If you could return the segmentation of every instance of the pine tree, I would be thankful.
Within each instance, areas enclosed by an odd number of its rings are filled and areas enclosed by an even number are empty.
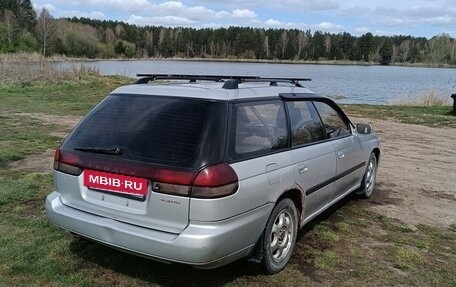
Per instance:
[[[0,0],[0,15],[4,15],[4,10],[10,10],[15,16],[17,20],[18,27],[22,29],[26,29],[32,32],[36,24],[36,13],[32,5],[30,0]]]

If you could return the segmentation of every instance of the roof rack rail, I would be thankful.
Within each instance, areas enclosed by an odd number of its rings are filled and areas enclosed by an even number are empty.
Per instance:
[[[145,84],[150,81],[159,80],[189,80],[189,82],[204,81],[224,82],[224,80],[238,80],[255,79],[260,77],[254,76],[244,76],[210,75],[202,75],[180,74],[137,74],[137,77],[141,77],[134,84]]]
[[[279,82],[282,83],[289,83],[299,87],[303,86],[298,82],[303,81],[310,81],[312,80],[309,78],[264,78],[257,76],[240,76],[218,75],[202,75],[180,74],[137,74],[137,77],[141,77],[134,84],[146,84],[150,81],[159,80],[188,80],[190,83],[198,81],[205,81],[224,82],[223,89],[237,89],[240,87],[238,85],[245,82],[269,82],[271,86],[277,86]]]

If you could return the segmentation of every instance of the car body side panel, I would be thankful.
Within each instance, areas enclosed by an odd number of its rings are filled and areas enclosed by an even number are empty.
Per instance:
[[[365,153],[369,151],[364,150],[359,137],[352,134],[352,135],[338,139],[332,141],[336,154],[337,160],[336,174],[342,177],[336,181],[334,191],[331,197],[331,200],[338,197],[350,189],[359,184],[360,180],[364,174],[366,159]]]
[[[239,179],[239,187],[236,193],[227,197],[216,199],[204,199],[190,198],[190,220],[211,221],[223,220],[266,204],[275,202],[285,190],[290,189],[290,186],[294,186],[292,159],[291,151],[286,151],[279,153],[255,158],[231,164]]]
[[[334,183],[325,184],[325,182],[334,177],[336,172],[336,162],[333,145],[329,142],[324,142],[317,144],[303,147],[292,150],[294,167],[293,171],[296,183],[304,190],[306,194],[304,211],[305,217],[309,217],[323,206],[327,204],[334,189]]]

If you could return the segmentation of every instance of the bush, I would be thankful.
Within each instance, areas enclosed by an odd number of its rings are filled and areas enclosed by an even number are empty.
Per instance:
[[[136,45],[127,41],[122,40],[118,40],[114,48],[116,54],[125,56],[126,57],[131,58],[135,56],[136,54]]]
[[[38,51],[39,47],[38,41],[37,40],[34,35],[27,31],[25,31],[19,35],[17,39],[17,46],[16,51],[29,52],[31,52]]]
[[[115,48],[113,44],[108,44],[100,43],[98,46],[98,50],[99,52],[97,56],[99,58],[115,58],[116,56]]]

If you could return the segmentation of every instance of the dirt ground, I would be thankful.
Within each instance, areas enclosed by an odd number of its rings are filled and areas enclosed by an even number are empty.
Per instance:
[[[389,217],[396,218],[412,227],[418,224],[425,224],[437,226],[448,226],[456,223],[456,129],[446,128],[433,128],[419,125],[405,124],[390,121],[352,118],[353,122],[367,122],[373,125],[375,133],[381,138],[382,151],[374,198],[365,202],[374,210]]]
[[[375,192],[372,198],[362,203],[367,205],[373,210],[383,215],[400,220],[413,228],[418,224],[424,224],[438,226],[448,226],[456,223],[456,129],[446,128],[432,128],[419,125],[404,124],[391,121],[355,118],[351,118],[355,123],[362,122],[372,124],[376,133],[381,139],[382,151]],[[53,150],[49,150],[41,155],[33,155],[21,161],[10,164],[10,168],[23,167],[40,172],[47,172],[52,170]],[[61,129],[54,131],[52,135],[64,137],[78,121],[78,117],[22,113],[21,116],[28,116],[43,120],[43,124],[59,123]]]

